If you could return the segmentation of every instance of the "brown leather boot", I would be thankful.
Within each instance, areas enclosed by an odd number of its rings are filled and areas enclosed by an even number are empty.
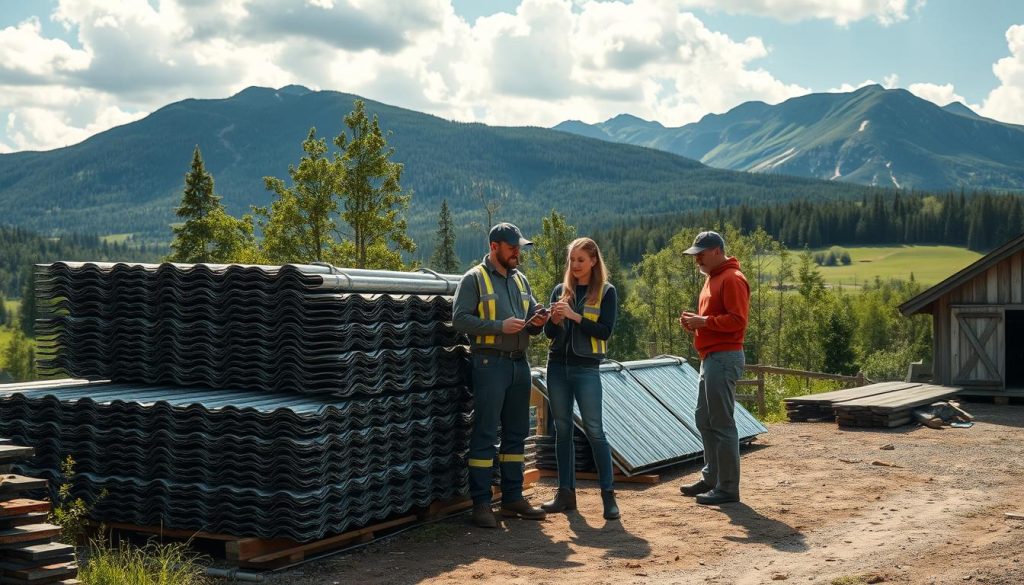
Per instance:
[[[516,517],[534,520],[542,520],[546,518],[546,514],[544,510],[537,508],[531,506],[526,499],[521,499],[516,501],[507,503],[503,502],[501,505],[501,515],[507,517]]]
[[[474,504],[472,512],[472,522],[477,526],[485,528],[497,528],[498,524],[497,520],[493,512],[492,512],[490,504],[482,503],[484,504]]]
[[[553,500],[546,502],[541,505],[541,509],[550,513],[558,513],[577,509],[576,495],[575,490],[568,488],[558,488],[555,496]]]

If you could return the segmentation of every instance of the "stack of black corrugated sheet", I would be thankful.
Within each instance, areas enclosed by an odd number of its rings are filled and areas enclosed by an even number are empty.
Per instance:
[[[337,397],[458,384],[462,381],[465,352],[460,335],[444,324],[451,319],[451,301],[444,296],[372,295],[336,291],[349,289],[348,282],[318,266],[249,267],[229,266],[213,269],[205,265],[55,264],[37,267],[37,355],[42,372],[61,371],[71,376],[89,379],[326,394]],[[435,285],[450,290],[451,281],[441,278]],[[407,282],[432,282],[424,278]]]
[[[460,494],[464,485],[465,466],[462,457],[468,444],[469,394],[465,386],[333,402],[319,397],[257,391],[190,389],[107,383],[46,385],[34,384],[0,385],[0,433],[36,448],[36,457],[22,466],[23,472],[56,481],[62,459],[71,453],[75,460],[75,492],[93,504],[95,516],[107,521],[269,537],[286,536],[303,542]]]
[[[254,536],[314,540],[465,492],[465,465],[471,403],[466,385],[465,339],[450,328],[451,298],[458,277],[377,271],[340,271],[318,266],[250,267],[235,266],[57,264],[37,267],[41,366],[88,379],[114,382],[49,382],[7,386],[0,389],[0,431],[35,447],[39,455],[25,471],[54,479],[64,456],[76,458],[75,494],[90,500],[97,520]]]
[[[527,448],[535,451],[535,465],[538,469],[557,470],[557,459],[554,435],[535,435],[527,438]],[[579,430],[575,430],[573,438],[573,444],[575,452],[575,470],[579,472],[595,472],[596,468],[594,463],[592,449],[586,436]]]

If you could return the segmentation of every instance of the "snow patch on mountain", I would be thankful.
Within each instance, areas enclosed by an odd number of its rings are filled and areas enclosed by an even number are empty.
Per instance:
[[[769,171],[781,165],[792,158],[798,153],[798,149],[792,147],[777,155],[768,158],[760,162],[749,168],[749,172],[764,172]]]

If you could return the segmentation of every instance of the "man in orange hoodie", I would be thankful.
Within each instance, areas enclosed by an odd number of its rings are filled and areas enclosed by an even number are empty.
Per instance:
[[[721,235],[711,230],[699,233],[690,248],[683,253],[693,255],[697,266],[706,279],[699,296],[698,312],[682,311],[679,321],[682,327],[694,336],[694,345],[701,359],[698,398],[694,421],[702,437],[705,463],[701,479],[692,484],[681,486],[680,491],[687,496],[696,496],[697,504],[716,505],[739,501],[740,462],[738,433],[734,415],[736,382],[742,375],[745,364],[743,344],[749,311],[749,286],[736,258],[725,256],[725,242]]]

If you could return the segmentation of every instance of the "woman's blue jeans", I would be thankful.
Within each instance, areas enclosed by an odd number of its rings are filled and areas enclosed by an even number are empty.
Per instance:
[[[559,488],[576,489],[575,468],[575,451],[573,441],[573,402],[578,405],[585,433],[590,443],[598,472],[601,490],[612,490],[614,486],[611,453],[602,425],[602,385],[598,368],[574,366],[549,361],[546,378],[550,408],[555,427],[556,439],[556,455]]]

